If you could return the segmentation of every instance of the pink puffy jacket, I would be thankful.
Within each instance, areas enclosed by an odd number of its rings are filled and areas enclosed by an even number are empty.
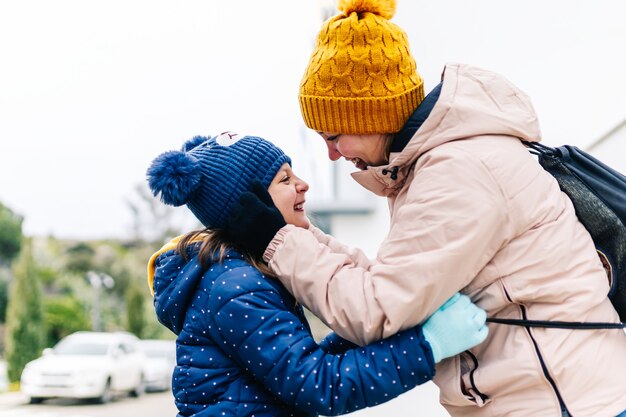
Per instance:
[[[537,117],[527,96],[502,76],[467,65],[451,64],[445,68],[442,92],[430,115],[401,153],[391,155],[389,167],[373,167],[352,176],[373,193],[389,198],[391,227],[374,260],[369,260],[360,251],[347,248],[313,227],[309,230],[287,226],[279,231],[264,255],[285,286],[304,304],[342,336],[361,344],[385,337],[421,322],[459,289],[493,317],[541,320],[618,322],[618,316],[607,297],[608,281],[590,237],[576,217],[570,200],[561,192],[555,180],[541,168],[517,138],[538,142],[540,135]],[[472,350],[440,362],[435,379],[443,406],[454,416],[561,416],[560,400],[574,417],[613,417],[626,409],[626,334],[620,330],[579,330],[545,329],[489,324],[489,339]],[[399,167],[397,181],[382,172],[395,166]]]

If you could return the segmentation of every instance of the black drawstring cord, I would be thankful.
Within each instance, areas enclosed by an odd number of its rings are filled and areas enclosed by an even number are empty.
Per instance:
[[[391,170],[385,169],[382,170],[383,175],[387,175],[388,173],[392,173],[391,174],[390,178],[393,180],[397,180],[397,175],[399,168],[398,166],[394,166]]]

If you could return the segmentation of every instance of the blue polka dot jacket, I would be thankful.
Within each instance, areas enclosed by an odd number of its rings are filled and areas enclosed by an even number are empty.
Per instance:
[[[313,338],[303,311],[278,280],[264,276],[235,252],[228,253],[221,263],[216,260],[205,270],[199,265],[196,244],[187,262],[174,250],[162,250],[154,255],[148,269],[155,274],[149,278],[154,292],[154,305],[159,321],[177,335],[177,364],[173,377],[173,392],[179,416],[212,417],[220,416],[257,417],[339,415],[383,403],[432,378],[435,373],[432,351],[419,326],[360,348],[332,333],[318,344]]]

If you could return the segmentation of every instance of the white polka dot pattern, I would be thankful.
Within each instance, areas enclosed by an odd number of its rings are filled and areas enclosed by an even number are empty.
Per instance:
[[[382,341],[359,347],[333,333],[318,344],[314,340],[301,308],[277,280],[265,277],[232,251],[222,264],[216,263],[203,272],[194,256],[187,262],[171,250],[157,258],[155,280],[155,308],[160,321],[177,334],[177,365],[173,378],[173,391],[181,416],[298,416],[337,415],[380,404],[432,378],[434,366],[430,349],[419,328],[407,330]]]

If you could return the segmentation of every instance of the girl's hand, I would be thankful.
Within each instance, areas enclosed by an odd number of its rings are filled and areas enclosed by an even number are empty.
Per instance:
[[[267,247],[276,234],[286,223],[281,213],[274,204],[270,195],[260,182],[256,181],[252,183],[251,190],[242,194],[238,203],[234,204],[225,229],[227,239],[232,243],[252,256],[257,258],[261,258]]]

